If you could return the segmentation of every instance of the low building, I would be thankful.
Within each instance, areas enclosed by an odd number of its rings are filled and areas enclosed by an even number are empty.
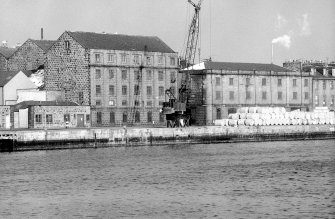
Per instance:
[[[8,68],[8,60],[11,55],[16,51],[16,48],[9,48],[4,46],[0,46],[0,71],[6,71],[10,70]]]
[[[10,127],[10,106],[0,106],[0,129],[9,129]]]
[[[287,61],[283,63],[283,67],[293,70],[297,72],[301,72],[303,74],[310,74],[312,78],[312,92],[313,108],[318,107],[328,107],[331,111],[335,111],[335,62],[330,62],[310,60],[290,60],[292,61]]]
[[[17,103],[17,97],[18,99],[17,91],[20,90],[36,90],[37,86],[29,79],[29,77],[32,72],[28,71],[0,71],[0,105],[12,105]]]
[[[189,68],[191,70],[185,70],[181,72],[190,74],[191,82],[191,89],[189,100],[189,105],[191,109],[191,121],[196,124],[203,125],[207,125],[212,124],[214,120],[228,117],[228,113],[235,113],[237,109],[241,107],[258,106],[276,106],[285,107],[288,111],[298,109],[305,111],[310,111],[313,105],[312,90],[312,78],[309,73],[299,72],[295,72],[290,70],[273,64],[245,63],[217,62],[207,61]]]
[[[7,69],[10,70],[35,70],[39,68],[43,68],[46,60],[46,53],[48,49],[52,46],[55,41],[49,40],[38,40],[28,39],[28,40],[15,50],[15,52],[8,58],[8,62]]]
[[[90,106],[81,106],[73,102],[42,101],[24,101],[11,107],[11,118],[12,128],[25,128],[46,129],[69,128],[77,128],[90,127]]]

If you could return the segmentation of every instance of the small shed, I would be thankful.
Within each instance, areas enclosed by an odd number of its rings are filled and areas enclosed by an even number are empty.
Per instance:
[[[12,128],[30,128],[41,129],[52,128],[50,129],[65,128],[90,127],[91,124],[90,119],[90,106],[83,106],[73,102],[46,101],[23,101],[11,107],[11,116]]]

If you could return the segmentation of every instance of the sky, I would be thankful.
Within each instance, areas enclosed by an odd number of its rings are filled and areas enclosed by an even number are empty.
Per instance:
[[[211,58],[213,61],[230,62],[271,63],[271,49],[273,45],[273,63],[282,66],[283,61],[290,60],[303,59],[312,60],[335,61],[335,0],[203,0],[200,15],[200,55],[196,54],[196,62]],[[18,43],[22,43],[29,39],[40,39],[40,28],[44,28],[44,39],[55,40],[66,30],[73,31],[101,32],[134,35],[157,36],[161,39],[175,51],[182,55],[185,48],[185,41],[194,11],[193,7],[185,0],[0,0],[0,42],[6,40],[9,46],[14,46]],[[197,4],[199,0],[192,0]]]

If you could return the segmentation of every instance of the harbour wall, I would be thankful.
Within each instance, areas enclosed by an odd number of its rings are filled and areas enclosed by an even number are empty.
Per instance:
[[[0,151],[46,150],[55,149],[78,148],[106,147],[117,146],[124,146],[161,145],[181,143],[203,143],[226,142],[270,141],[289,140],[303,140],[314,139],[335,138],[335,125],[293,125],[291,126],[241,126],[233,127],[211,126],[197,126],[181,128],[140,128],[132,127],[110,128],[61,129],[35,130],[12,130],[0,131]]]

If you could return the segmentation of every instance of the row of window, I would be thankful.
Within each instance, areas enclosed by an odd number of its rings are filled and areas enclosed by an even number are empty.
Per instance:
[[[216,77],[216,86],[220,86],[221,84],[221,77]],[[277,86],[280,87],[282,86],[282,80],[281,78],[277,78]],[[266,78],[262,78],[261,86],[262,84],[262,86],[266,86],[267,84],[267,80]],[[234,78],[229,78],[229,85],[232,86],[234,85]],[[251,85],[250,78],[246,78],[245,85]],[[293,79],[292,82],[293,87],[296,87],[297,85],[297,79]],[[308,87],[308,79],[304,79],[304,87]]]
[[[52,124],[53,122],[53,115],[51,114],[46,114],[45,116],[45,120],[47,124]],[[35,114],[35,123],[42,123],[42,114]],[[70,114],[64,114],[64,122],[70,122]],[[89,122],[90,120],[90,119],[89,115],[86,115],[86,121]],[[76,114],[74,114],[74,119],[76,119]]]
[[[116,101],[114,99],[110,99],[108,104],[110,105],[108,106],[114,106],[116,105]],[[152,100],[148,100],[147,102],[146,100],[146,105],[147,107],[151,107],[153,106],[153,102]],[[128,106],[128,101],[126,100],[122,100],[121,103],[122,106]],[[140,102],[139,100],[135,100],[134,102],[134,106],[141,106]],[[96,102],[96,106],[101,106],[102,104],[101,100],[99,99],[97,99]],[[159,101],[159,106],[162,106],[163,105],[163,101]],[[144,101],[142,101],[142,106],[144,106]]]
[[[134,73],[134,79],[138,81],[141,81],[142,79],[142,75],[139,70],[135,70]],[[128,70],[126,69],[122,69],[121,72],[121,79],[123,80],[127,80],[128,78]],[[102,77],[102,73],[101,69],[95,69],[95,79],[101,79]],[[115,77],[115,75],[116,69],[109,69],[108,72],[109,79],[114,79]],[[146,80],[152,80],[153,74],[154,73],[150,70],[146,70]],[[164,71],[158,71],[158,81],[164,81]],[[175,83],[176,79],[176,73],[174,72],[170,72],[170,77],[171,83]]]
[[[315,82],[316,84],[315,85],[317,89],[319,87],[319,83],[322,83],[322,86],[323,90],[326,90],[327,85],[326,81],[327,82],[326,80],[316,80]],[[334,81],[331,80],[330,79],[329,84],[330,89],[332,89],[333,91],[334,87]]]
[[[216,100],[221,100],[222,98],[222,91],[216,91]],[[229,100],[234,100],[235,98],[235,92],[233,91],[229,91]],[[283,94],[280,90],[277,94],[277,98],[278,100],[282,100],[283,98]],[[263,100],[267,100],[267,93],[266,91],[262,91],[262,98]],[[297,100],[298,96],[298,92],[293,92],[292,94],[293,100]],[[250,91],[246,91],[246,99],[251,99],[251,93]],[[306,101],[309,97],[309,92],[304,92],[304,98]]]
[[[142,55],[137,54],[135,55],[130,56],[129,54],[123,53],[124,54],[120,54],[120,63],[123,64],[130,64],[139,65],[143,63],[144,64],[148,66],[152,66],[154,63],[154,56],[145,56],[143,62],[142,59]],[[113,53],[108,53],[107,56],[107,62],[109,63],[116,64],[117,62],[117,54]],[[95,53],[94,56],[94,62],[97,63],[102,63],[103,61],[103,54],[101,53]],[[160,65],[164,65],[165,63],[165,57],[163,56],[158,56],[157,59],[157,64]],[[170,66],[176,66],[176,57],[169,57],[169,62]],[[130,60],[130,57],[132,57],[132,60]]]
[[[128,121],[133,119],[135,123],[137,123],[141,122],[141,115],[139,111],[136,111],[133,118],[130,118],[131,114],[130,116],[128,112],[123,112],[122,115],[122,123],[127,123]],[[115,112],[111,111],[113,112],[109,112],[109,123],[111,124],[115,124],[116,122],[116,117]],[[152,123],[153,121],[153,115],[151,111],[149,111],[147,112],[146,121],[148,123]],[[97,122],[98,124],[102,124],[102,119],[103,113],[101,112],[97,112],[96,114],[97,118]],[[159,114],[159,122],[164,122],[164,114]]]
[[[323,95],[322,107],[323,106],[327,106],[327,95]],[[331,95],[330,104],[330,106],[334,106],[335,102],[335,96],[333,95]],[[315,105],[318,106],[319,106],[321,102],[319,101],[319,97],[317,94],[315,97]]]
[[[151,98],[153,92],[152,91],[152,86],[146,86],[146,96],[149,98]],[[114,85],[109,85],[109,90],[108,95],[111,96],[115,96],[116,94]],[[128,86],[126,85],[122,85],[121,90],[121,94],[125,96],[126,95],[128,95]],[[96,85],[96,90],[95,88],[96,94],[96,96],[101,96],[102,94],[102,86],[100,85]],[[158,95],[161,97],[165,95],[165,91],[164,86],[159,86],[158,89]],[[134,85],[134,95],[139,95],[141,94],[141,90],[139,85]],[[172,86],[171,89],[171,93],[175,95],[175,87]]]

